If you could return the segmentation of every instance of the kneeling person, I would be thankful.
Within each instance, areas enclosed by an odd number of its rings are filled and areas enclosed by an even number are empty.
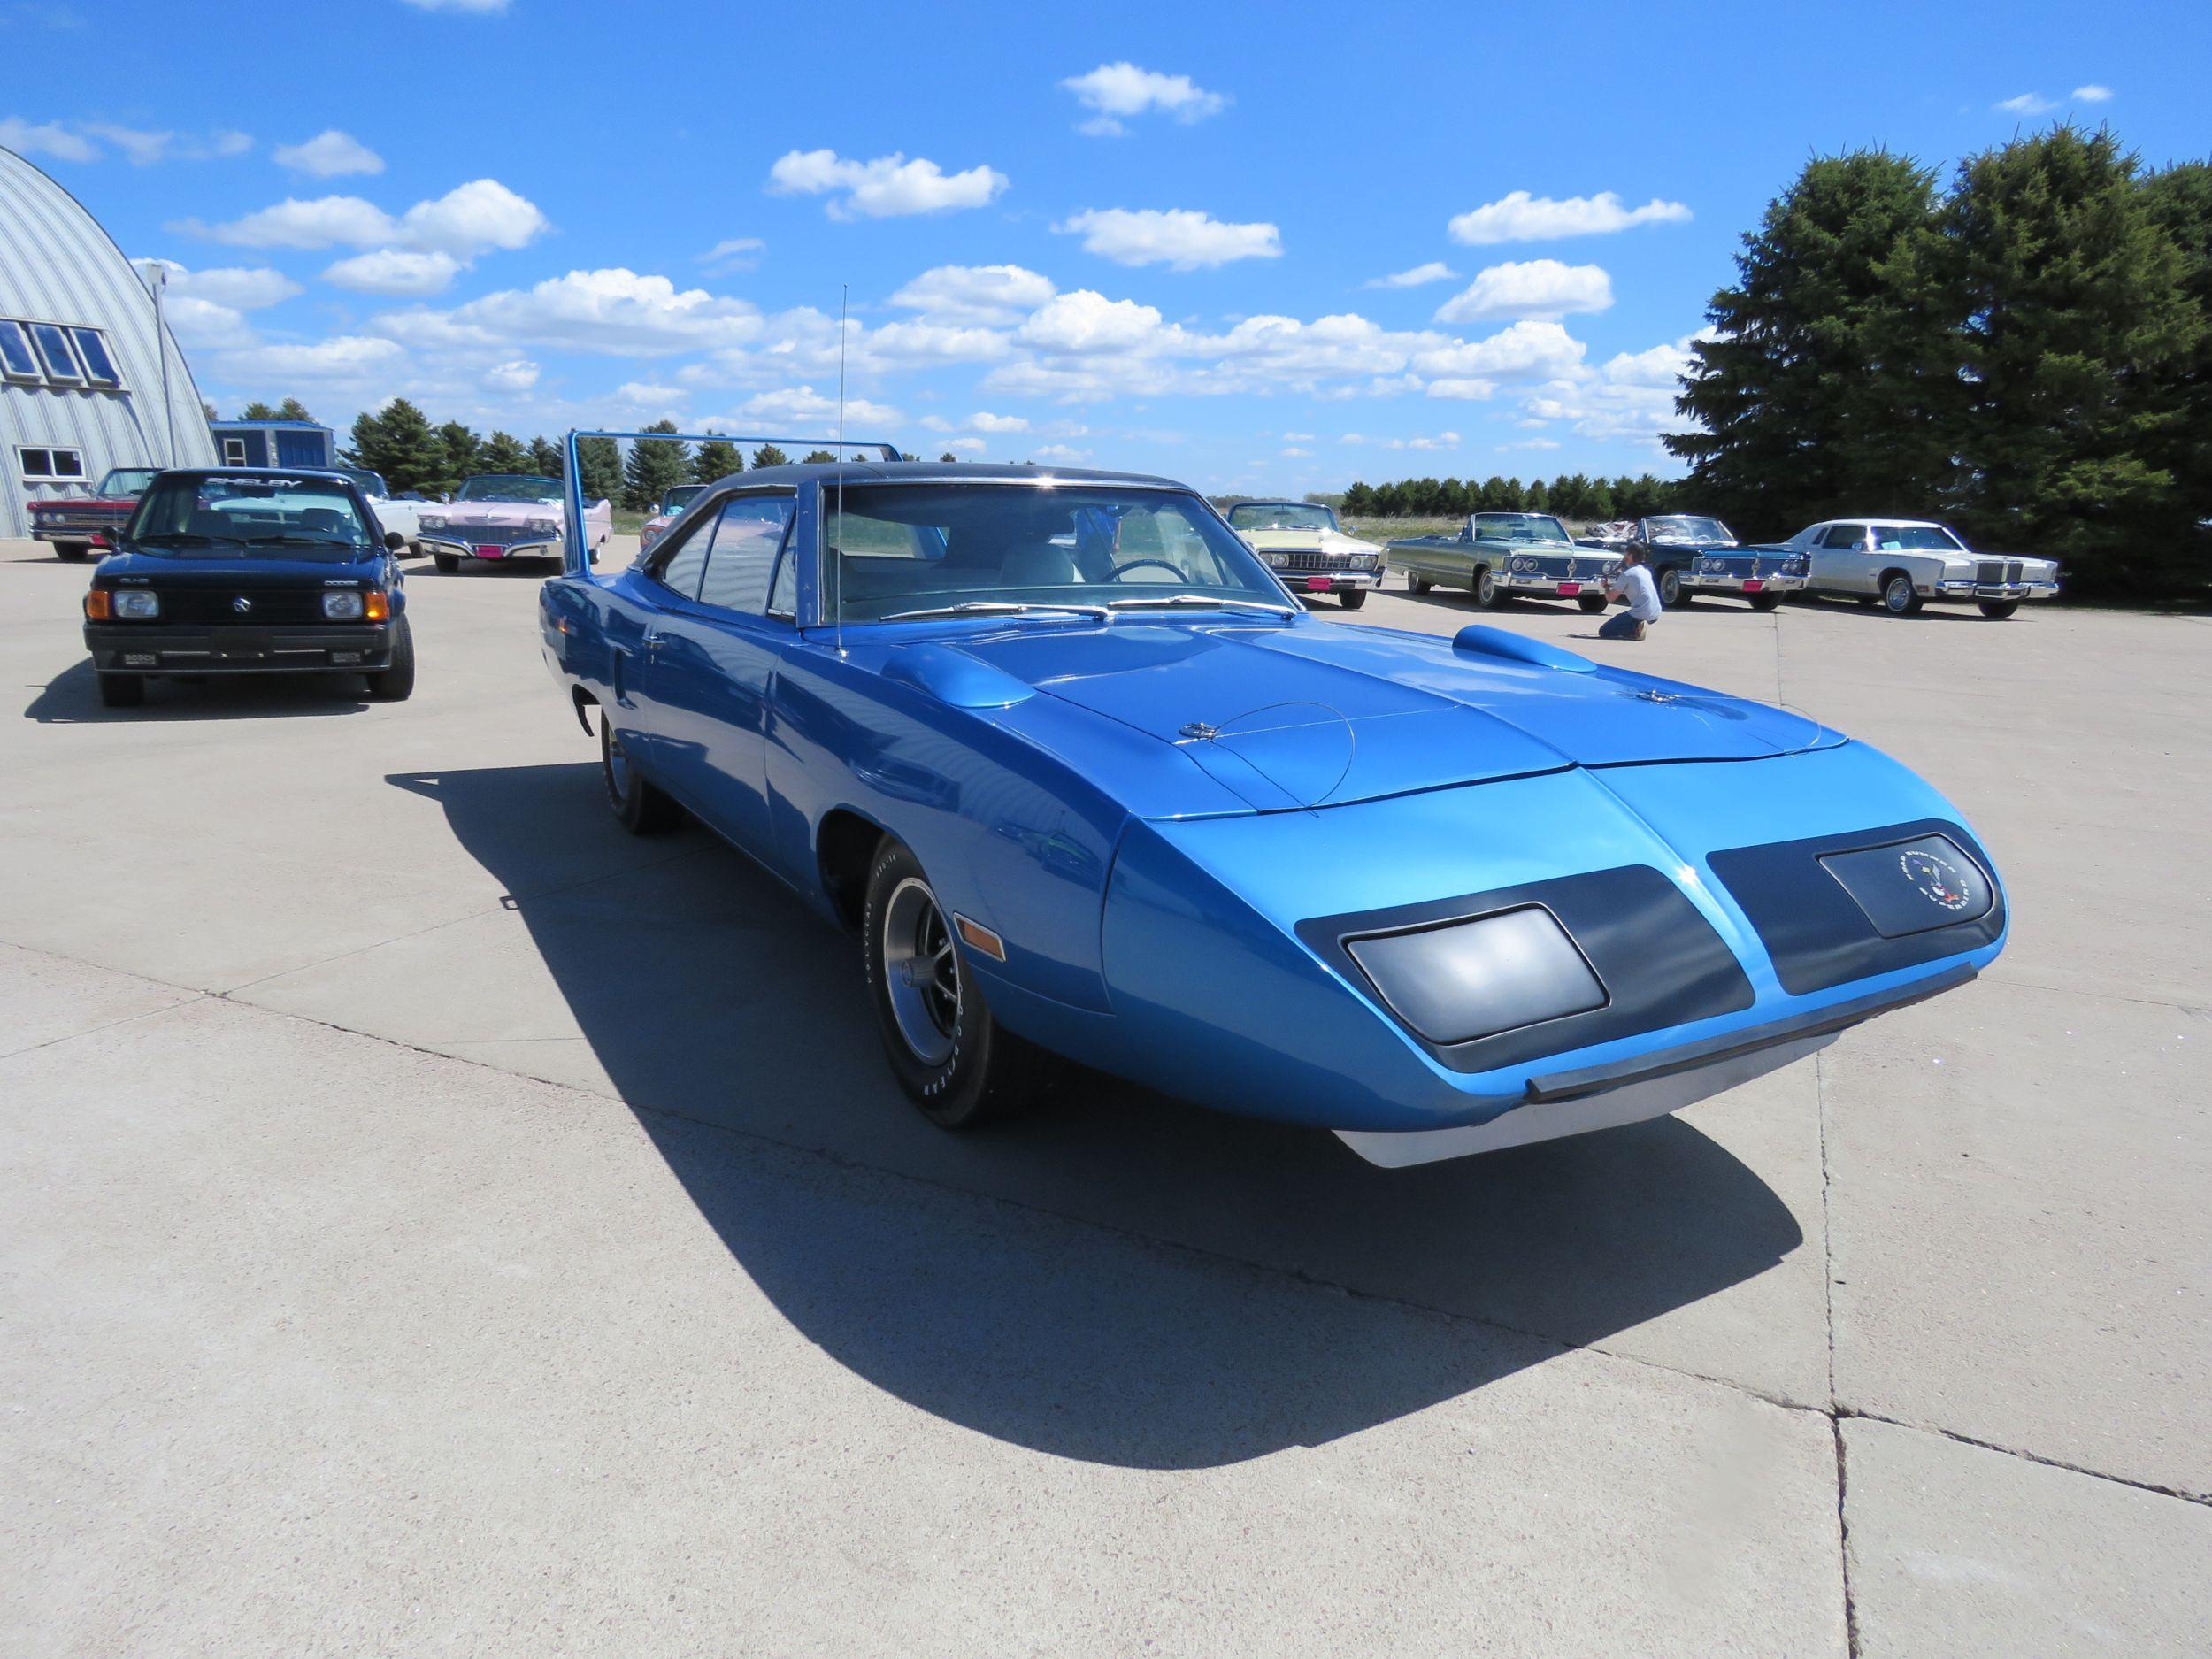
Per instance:
[[[1607,620],[1598,631],[1601,639],[1642,641],[1646,636],[1648,625],[1659,619],[1663,610],[1655,583],[1640,551],[1632,548],[1624,553],[1620,569],[1607,585],[1608,599],[1624,601],[1628,608],[1621,614]]]

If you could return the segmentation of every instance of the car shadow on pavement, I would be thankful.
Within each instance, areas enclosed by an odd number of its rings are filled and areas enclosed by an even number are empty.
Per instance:
[[[928,1124],[897,1092],[880,1056],[854,946],[768,875],[695,826],[663,842],[630,841],[611,820],[595,764],[391,775],[389,783],[439,803],[457,839],[501,884],[598,1064],[737,1262],[799,1331],[864,1379],[974,1432],[1071,1458],[1140,1468],[1202,1468],[1337,1439],[1463,1394],[1573,1346],[1594,1344],[1766,1271],[1803,1241],[1790,1211],[1750,1168],[1675,1118],[1477,1158],[1393,1171],[1366,1166],[1327,1133],[1213,1113],[1087,1073],[1036,1113],[984,1133],[952,1136]],[[559,886],[546,849],[551,837],[572,856],[604,849],[610,874]],[[826,1160],[732,1140],[727,1131],[826,1155]],[[979,1211],[964,1193],[1005,1202],[999,1214]]]
[[[42,723],[136,722],[170,718],[196,720],[261,718],[356,714],[370,706],[359,676],[291,674],[245,675],[219,680],[151,678],[142,706],[108,709],[100,703],[96,672],[88,659],[81,659],[48,682],[25,708],[24,718]]]

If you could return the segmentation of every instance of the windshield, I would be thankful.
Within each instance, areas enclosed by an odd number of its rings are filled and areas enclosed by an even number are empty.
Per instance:
[[[213,549],[227,557],[266,549],[286,557],[327,553],[353,558],[379,542],[346,487],[330,479],[277,474],[211,477],[173,473],[162,476],[142,495],[126,537],[138,547],[156,553]]]
[[[865,621],[967,606],[988,612],[1035,608],[1248,604],[1286,612],[1292,604],[1250,550],[1197,497],[1168,490],[941,484],[846,487],[840,509],[836,491],[823,492],[825,620]]]
[[[1240,530],[1262,530],[1279,529],[1329,531],[1338,528],[1334,513],[1325,506],[1277,503],[1244,503],[1231,507],[1228,517],[1231,525]]]
[[[659,510],[660,516],[672,516],[680,512],[707,487],[700,484],[673,486],[664,493],[661,500]]]
[[[1964,551],[1964,545],[1945,527],[1939,526],[1873,526],[1876,543],[1878,550]]]
[[[380,473],[370,469],[341,469],[369,496],[388,500],[391,496],[386,482]]]
[[[553,504],[559,503],[563,488],[558,480],[530,475],[482,475],[466,480],[454,498],[457,501],[470,501]]]
[[[1654,541],[1704,544],[1733,543],[1736,538],[1724,524],[1714,518],[1686,515],[1672,515],[1645,519],[1644,524],[1648,539]]]
[[[109,471],[101,480],[97,493],[102,497],[129,497],[140,495],[157,474],[158,468],[118,468]]]
[[[1472,523],[1476,540],[1516,542],[1569,542],[1572,541],[1561,521],[1548,515],[1512,513],[1483,513],[1473,515]]]

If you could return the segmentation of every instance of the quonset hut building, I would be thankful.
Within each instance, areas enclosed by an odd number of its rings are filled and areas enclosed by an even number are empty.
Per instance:
[[[110,467],[215,465],[217,457],[195,382],[172,337],[156,323],[155,299],[111,236],[67,190],[21,157],[0,148],[0,538],[28,535],[27,501],[34,497],[87,495]]]

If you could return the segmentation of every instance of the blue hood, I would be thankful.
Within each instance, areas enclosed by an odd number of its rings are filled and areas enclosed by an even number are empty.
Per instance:
[[[95,572],[95,585],[108,586],[125,580],[134,586],[148,580],[159,588],[174,589],[199,587],[234,588],[240,585],[315,587],[326,582],[352,579],[373,580],[379,574],[387,556],[382,549],[336,549],[331,556],[313,557],[300,549],[284,556],[246,556],[228,548],[188,548],[158,554],[124,549],[102,560]]]
[[[1296,809],[1560,770],[1668,762],[1759,759],[1841,743],[1842,737],[1811,720],[1765,705],[1607,667],[1583,673],[1471,655],[1436,636],[1315,622],[1278,626],[1238,621],[1118,624],[1086,632],[1027,630],[967,641],[960,649],[1037,689],[1173,744],[1240,798],[1260,810]]]

